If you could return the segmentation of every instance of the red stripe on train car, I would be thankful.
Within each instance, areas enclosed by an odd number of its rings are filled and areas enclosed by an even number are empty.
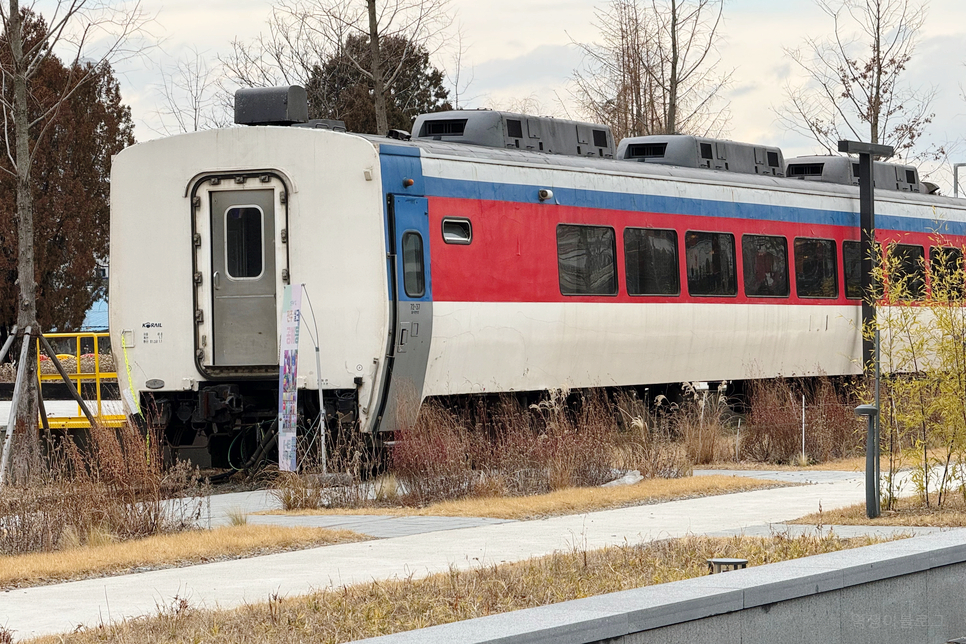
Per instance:
[[[846,299],[842,261],[842,241],[859,239],[859,229],[833,225],[694,216],[666,213],[648,213],[540,204],[432,197],[429,202],[431,265],[434,301],[463,302],[507,302],[734,303],[757,304],[858,305],[858,301]],[[610,226],[615,229],[617,244],[618,294],[613,296],[564,296],[559,289],[556,240],[557,224],[580,224]],[[625,227],[651,227],[677,230],[681,296],[631,296],[627,294],[622,235]],[[738,295],[733,297],[696,297],[688,295],[686,268],[682,249],[684,234],[690,230],[734,233],[739,287]],[[779,298],[745,297],[741,276],[741,235],[747,233],[784,236],[788,239],[789,273],[792,296]],[[839,298],[800,298],[795,295],[795,269],[793,257],[793,240],[797,237],[831,239],[836,241]],[[964,238],[939,238],[931,234],[880,230],[876,232],[879,241],[929,245],[963,245]],[[468,218],[472,223],[473,240],[470,245],[447,244],[442,241],[442,220],[447,217]]]

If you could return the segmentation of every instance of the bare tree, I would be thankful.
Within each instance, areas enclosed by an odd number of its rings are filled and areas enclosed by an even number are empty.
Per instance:
[[[97,76],[103,65],[123,60],[143,51],[143,43],[137,42],[149,20],[138,3],[123,8],[108,0],[60,0],[55,3],[47,21],[36,21],[37,28],[28,33],[25,29],[25,18],[34,13],[31,6],[21,8],[19,0],[3,0],[0,4],[0,19],[3,29],[1,47],[8,62],[0,67],[4,91],[0,95],[7,154],[12,170],[3,169],[15,177],[18,250],[17,271],[19,286],[17,324],[21,331],[30,328],[33,334],[38,334],[34,218],[31,169],[40,148],[59,111],[66,101]],[[66,61],[71,74],[58,94],[41,102],[32,91],[32,81],[55,51]],[[19,368],[28,368],[25,394],[21,396],[18,414],[20,425],[35,428],[37,416],[36,379],[33,373],[34,358],[29,357]]]
[[[730,118],[726,107],[721,107],[721,92],[730,82],[731,72],[722,72],[716,47],[722,18],[723,0],[614,0],[596,11],[596,24],[601,34],[601,43],[578,44],[585,56],[584,67],[574,72],[575,98],[588,117],[611,126],[617,138],[656,133],[720,134]]]
[[[356,0],[279,0],[274,9],[267,35],[262,35],[252,43],[234,42],[232,53],[223,61],[232,78],[242,86],[288,83],[306,84],[316,68],[329,58],[345,54],[349,36],[365,36],[369,45],[367,61],[352,55],[352,62],[360,72],[372,81],[377,132],[384,135],[387,130],[386,94],[400,76],[417,46],[433,54],[442,46],[443,31],[452,23],[448,11],[449,0],[366,0],[364,11]],[[399,38],[410,44],[400,55],[388,60],[382,56],[381,40],[390,37]]]
[[[211,65],[204,53],[191,46],[173,67],[161,68],[160,105],[156,113],[160,120],[159,133],[170,134],[189,132],[225,126],[231,122],[221,96],[222,81],[220,64]]]
[[[926,18],[926,4],[919,0],[816,0],[817,4],[833,23],[832,35],[821,39],[808,38],[800,49],[785,51],[805,74],[807,81],[800,85],[787,84],[785,88],[786,103],[776,111],[780,122],[787,129],[809,136],[830,153],[837,151],[837,140],[854,139],[893,146],[899,156],[915,158],[921,137],[935,115],[930,111],[936,90],[917,88],[904,81],[904,75],[915,50],[918,34]],[[942,156],[942,147],[922,153],[926,156]]]
[[[464,67],[464,59],[469,46],[465,44],[465,35],[462,25],[457,25],[455,32],[455,37],[451,39],[453,44],[446,74],[452,86],[452,104],[454,109],[458,110],[463,108],[466,102],[476,97],[465,99],[465,93],[472,84],[475,77],[472,68],[467,72]]]

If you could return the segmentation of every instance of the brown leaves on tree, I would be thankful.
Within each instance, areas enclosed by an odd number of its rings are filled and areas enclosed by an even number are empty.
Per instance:
[[[44,131],[31,169],[33,186],[36,272],[38,288],[38,321],[44,330],[73,330],[79,327],[92,303],[104,295],[107,287],[96,274],[97,260],[107,261],[109,233],[109,184],[111,157],[135,142],[130,109],[121,103],[118,83],[109,64],[95,68],[82,64],[67,66],[53,54],[41,62],[29,85],[30,119],[37,119],[62,100],[60,107],[43,122],[46,127],[31,128],[33,145],[39,132]],[[10,158],[0,155],[0,278],[0,325],[10,328],[17,318],[17,278],[16,183]],[[24,11],[25,44],[36,41],[45,27],[41,17]],[[13,126],[9,124],[0,134],[3,148],[13,154]],[[12,73],[9,46],[0,46],[0,66]],[[90,72],[94,73],[64,101],[64,92]]]

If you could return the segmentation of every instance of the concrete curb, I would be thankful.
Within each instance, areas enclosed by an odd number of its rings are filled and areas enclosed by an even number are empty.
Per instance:
[[[958,530],[772,564],[763,566],[529,609],[363,640],[367,644],[524,644],[553,643],[582,644],[615,638],[728,613],[845,589],[966,562],[966,529]]]

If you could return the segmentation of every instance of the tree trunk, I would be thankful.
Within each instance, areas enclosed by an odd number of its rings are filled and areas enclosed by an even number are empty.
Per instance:
[[[18,0],[10,0],[9,36],[14,69],[13,122],[15,139],[16,197],[17,210],[18,256],[17,272],[19,285],[18,325],[21,332],[29,327],[34,335],[40,331],[37,322],[33,206],[31,187],[31,171],[29,139],[29,117],[27,99],[27,71],[23,51],[22,19]],[[18,365],[18,369],[28,369],[27,376],[18,409],[18,425],[32,438],[36,432],[37,420],[37,383],[34,366],[33,348],[28,351],[26,364]],[[30,337],[24,336],[23,341],[30,342]]]
[[[369,23],[371,66],[374,90],[374,104],[377,134],[384,135],[388,132],[388,123],[382,61],[380,48],[378,24],[376,10],[376,0],[367,0]]]
[[[677,112],[679,63],[678,40],[678,13],[677,0],[671,0],[671,26],[670,30],[671,44],[670,77],[668,87],[668,104],[667,117],[665,125],[665,130],[667,134],[674,134],[676,131]]]

